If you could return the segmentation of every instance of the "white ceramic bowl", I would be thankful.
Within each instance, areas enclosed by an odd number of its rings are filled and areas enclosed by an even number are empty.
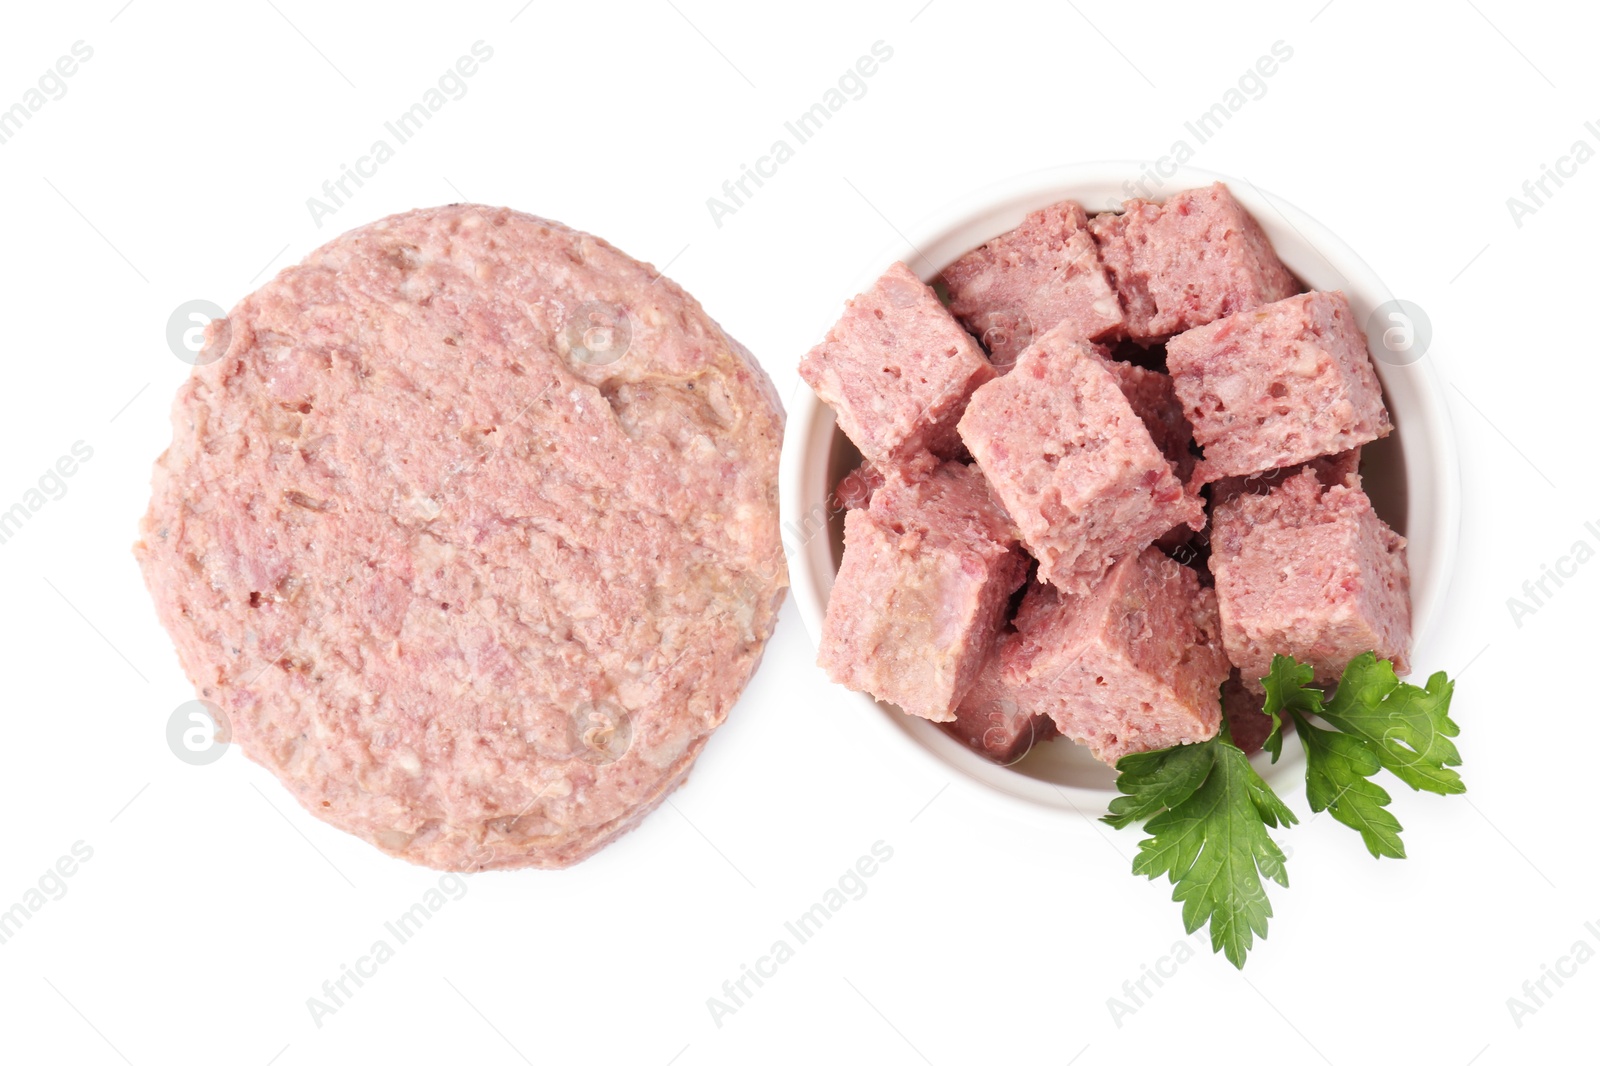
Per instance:
[[[1408,539],[1416,647],[1426,656],[1423,640],[1444,597],[1456,554],[1460,505],[1458,458],[1440,383],[1426,355],[1407,365],[1375,360],[1396,432],[1363,451],[1363,481],[1380,515]],[[927,281],[961,254],[1018,225],[1027,213],[1063,199],[1076,199],[1092,213],[1117,207],[1127,195],[1123,183],[1141,174],[1138,164],[1111,162],[1054,168],[1010,179],[955,202],[907,231],[907,244],[896,243],[838,295],[839,304],[869,286],[893,261],[902,260]],[[804,388],[789,420],[782,459],[781,494],[794,597],[814,644],[818,639],[842,546],[842,517],[826,508],[830,491],[860,457],[835,425],[834,412]],[[1101,809],[1114,793],[1114,771],[1092,759],[1085,749],[1063,738],[1044,744],[1012,767],[1000,767],[980,757],[930,723],[839,686],[836,697],[859,705],[863,717],[887,726],[905,747],[980,786],[1039,807],[1066,812]],[[1221,180],[1260,223],[1284,263],[1313,290],[1344,290],[1360,323],[1393,296],[1358,254],[1300,210],[1240,179],[1182,167],[1154,198]],[[1275,785],[1299,770],[1300,746],[1290,742],[1276,768],[1259,767]],[[1384,352],[1380,328],[1368,338],[1375,352]],[[1418,657],[1419,673],[1431,668],[1425,657]]]

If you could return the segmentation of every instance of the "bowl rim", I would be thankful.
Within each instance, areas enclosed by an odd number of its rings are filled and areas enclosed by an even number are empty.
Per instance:
[[[1314,289],[1342,288],[1355,304],[1378,306],[1394,296],[1370,266],[1341,239],[1301,209],[1243,178],[1183,165],[1152,179],[1148,166],[1131,161],[1099,161],[1053,166],[1000,179],[953,199],[902,230],[868,264],[846,296],[864,291],[894,261],[904,261],[926,282],[949,262],[932,262],[922,250],[978,227],[991,231],[966,245],[963,251],[1014,227],[1028,211],[1065,199],[1077,199],[1092,215],[1136,196],[1158,201],[1177,191],[1222,181],[1262,226],[1286,263]],[[1448,592],[1457,557],[1461,511],[1459,454],[1442,382],[1430,355],[1403,365],[1373,359],[1387,396],[1398,390],[1409,398],[1407,418],[1390,411],[1406,437],[1402,457],[1407,487],[1405,509],[1408,544],[1427,544],[1420,571],[1410,551],[1414,659],[1433,628]],[[784,440],[780,466],[780,502],[785,550],[791,561],[791,592],[813,646],[817,646],[834,574],[826,522],[827,473],[835,427],[834,413],[807,387],[798,389]],[[926,721],[878,703],[868,695],[838,687],[840,694],[863,703],[876,723],[892,730],[898,742],[980,795],[997,798],[1016,811],[1083,815],[1083,802],[1102,807],[1116,792],[1111,788],[1046,782],[989,762]],[[1304,763],[1299,744],[1290,744],[1277,764],[1256,766],[1275,788],[1288,784]],[[1141,178],[1160,187],[1147,194],[1130,188]],[[823,518],[820,532],[809,523],[821,505]],[[812,334],[820,340],[832,319]]]

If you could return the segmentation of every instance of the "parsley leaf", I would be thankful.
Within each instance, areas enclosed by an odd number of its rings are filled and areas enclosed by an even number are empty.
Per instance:
[[[1268,678],[1262,680],[1267,693],[1263,711],[1273,717],[1274,760],[1281,745],[1280,721],[1285,714],[1292,719],[1307,755],[1307,796],[1313,811],[1327,810],[1340,822],[1357,830],[1374,857],[1405,858],[1400,824],[1388,809],[1390,794],[1368,779],[1384,767],[1415,788],[1445,794],[1466,790],[1457,773],[1449,768],[1461,762],[1451,738],[1460,730],[1447,714],[1454,685],[1442,673],[1432,676],[1424,689],[1398,681],[1391,663],[1368,652],[1349,662],[1334,693],[1327,697],[1310,685],[1313,669],[1287,656],[1275,655]],[[1319,715],[1338,732],[1312,726],[1310,715]]]
[[[1429,677],[1425,689],[1398,681],[1391,663],[1367,652],[1349,663],[1333,696],[1316,713],[1340,731],[1364,740],[1384,767],[1414,789],[1448,795],[1467,791],[1458,773],[1448,768],[1461,765],[1461,757],[1450,738],[1459,735],[1459,727],[1448,716],[1454,685],[1442,671]]]
[[[1257,936],[1265,939],[1271,910],[1262,877],[1288,888],[1284,854],[1265,830],[1297,824],[1297,818],[1255,771],[1246,755],[1233,743],[1225,722],[1209,741],[1130,755],[1117,762],[1119,795],[1101,820],[1119,829],[1148,817],[1132,872],[1153,879],[1166,874],[1190,934],[1209,923],[1213,947],[1241,970]],[[1336,690],[1327,697],[1313,683],[1313,667],[1276,654],[1266,678],[1263,711],[1273,719],[1265,747],[1275,763],[1281,755],[1283,718],[1291,719],[1307,755],[1307,797],[1313,812],[1329,811],[1336,820],[1358,831],[1372,856],[1405,858],[1400,823],[1388,809],[1392,797],[1369,778],[1385,768],[1415,789],[1447,794],[1466,791],[1454,769],[1462,761],[1452,740],[1460,728],[1447,716],[1454,686],[1442,672],[1434,674],[1423,688],[1398,681],[1391,663],[1367,652],[1348,663]],[[1335,728],[1312,725],[1313,715]]]
[[[1123,758],[1117,766],[1134,775],[1104,821],[1121,827],[1165,805],[1144,827],[1149,836],[1140,842],[1132,872],[1154,879],[1164,873],[1174,885],[1173,900],[1182,903],[1186,931],[1192,933],[1209,922],[1213,947],[1241,969],[1256,935],[1265,938],[1271,910],[1261,879],[1262,874],[1287,888],[1284,855],[1266,832],[1266,826],[1293,825],[1297,819],[1251,767],[1248,757],[1232,743],[1225,730],[1209,741]]]
[[[1399,836],[1402,826],[1387,808],[1391,798],[1385,790],[1368,779],[1382,767],[1378,757],[1360,738],[1314,726],[1301,714],[1290,711],[1307,756],[1307,798],[1313,812],[1329,811],[1335,819],[1359,832],[1370,853],[1375,857],[1405,858],[1405,850]]]
[[[1322,692],[1310,686],[1313,676],[1312,665],[1299,663],[1291,656],[1275,654],[1267,677],[1261,679],[1266,692],[1266,701],[1262,711],[1271,716],[1273,721],[1271,732],[1263,743],[1263,749],[1270,753],[1272,762],[1276,763],[1281,753],[1282,736],[1281,731],[1282,721],[1280,712],[1286,710],[1317,714],[1322,708]]]
[[[1128,755],[1118,761],[1117,789],[1126,794],[1113,799],[1109,806],[1110,813],[1101,820],[1119,829],[1179,804],[1190,797],[1203,783],[1212,767],[1214,757],[1207,744],[1187,744],[1161,750]]]

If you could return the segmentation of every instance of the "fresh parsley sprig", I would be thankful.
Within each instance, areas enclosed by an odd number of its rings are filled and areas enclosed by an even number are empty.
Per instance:
[[[1328,811],[1338,821],[1358,831],[1373,857],[1405,858],[1400,824],[1387,809],[1392,797],[1369,778],[1384,768],[1417,790],[1446,794],[1464,793],[1466,787],[1453,767],[1460,765],[1460,755],[1451,739],[1460,729],[1447,715],[1454,686],[1443,673],[1435,673],[1422,688],[1398,681],[1391,662],[1367,653],[1349,662],[1336,690],[1327,697],[1311,685],[1313,669],[1287,656],[1275,656],[1268,677],[1262,680],[1267,693],[1263,712],[1273,717],[1272,731],[1264,745],[1275,763],[1281,751],[1283,715],[1292,720],[1307,757],[1307,798],[1313,812]],[[1321,729],[1308,719],[1313,713],[1335,728]]]
[[[1265,940],[1271,910],[1262,877],[1288,888],[1284,855],[1266,830],[1298,822],[1234,744],[1224,722],[1218,735],[1209,741],[1127,756],[1118,761],[1118,796],[1102,820],[1118,828],[1148,819],[1132,872],[1154,879],[1164,873],[1174,886],[1173,900],[1182,903],[1185,930],[1191,934],[1209,922],[1213,947],[1241,969],[1257,935]],[[1367,653],[1349,662],[1336,689],[1328,696],[1312,685],[1313,669],[1288,656],[1275,656],[1268,676],[1262,679],[1266,694],[1263,712],[1273,717],[1272,729],[1263,745],[1275,763],[1281,754],[1283,720],[1290,719],[1307,755],[1307,799],[1314,813],[1326,810],[1338,821],[1358,831],[1374,857],[1405,858],[1400,823],[1387,808],[1392,797],[1370,778],[1383,768],[1418,790],[1452,795],[1466,790],[1455,768],[1462,761],[1452,739],[1460,729],[1447,715],[1454,686],[1441,671],[1420,687],[1398,681],[1391,662]],[[1335,728],[1313,725],[1313,715]]]
[[[1185,929],[1190,934],[1209,922],[1213,949],[1224,953],[1236,967],[1242,967],[1256,935],[1265,938],[1272,910],[1261,880],[1263,875],[1287,888],[1285,857],[1265,828],[1296,824],[1297,819],[1253,769],[1246,755],[1232,743],[1225,727],[1209,741],[1124,757],[1119,762],[1118,789],[1126,794],[1113,800],[1104,821],[1119,828],[1151,815],[1132,870],[1153,879],[1165,873],[1174,886],[1173,899],[1182,903]]]

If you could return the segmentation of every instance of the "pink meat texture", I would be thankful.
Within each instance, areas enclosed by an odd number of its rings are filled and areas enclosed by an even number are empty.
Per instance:
[[[1354,475],[1344,484],[1327,487],[1309,467],[1263,495],[1245,494],[1215,508],[1210,562],[1221,612],[1223,639],[1229,658],[1251,690],[1260,691],[1275,652],[1312,664],[1318,684],[1335,683],[1349,660],[1369,650],[1394,661],[1397,673],[1408,673],[1411,617],[1405,542],[1378,517]]]
[[[1094,340],[1121,332],[1123,311],[1102,265],[1083,209],[1077,202],[1065,201],[1028,214],[1020,226],[969,252],[945,269],[941,276],[950,297],[950,311],[984,344],[996,369],[1004,374],[1034,339],[1059,326],[1068,330],[1076,339]]]
[[[1002,678],[1002,667],[1007,643],[1015,639],[1014,632],[1001,635],[957,710],[955,721],[942,724],[946,732],[985,758],[1002,765],[1009,765],[1018,761],[1036,745],[1054,738],[1059,733],[1049,716],[1031,712],[1022,706],[1016,693]]]
[[[849,511],[845,517],[845,549],[822,629],[818,661],[834,681],[933,721],[954,721],[956,708],[978,674],[999,629],[1008,600],[1025,579],[1027,565],[1008,518],[992,500],[978,470],[951,461],[917,482],[891,477],[874,493],[869,507]]]
[[[1014,371],[977,389],[959,426],[961,436],[1021,533],[1024,544],[1040,562],[1040,578],[1074,594],[1088,591],[1118,558],[1147,545],[1179,524],[1202,529],[1204,517],[1202,501],[1186,491],[1101,358],[1088,347],[1052,331],[1024,353]]]
[[[1247,754],[1252,754],[1260,750],[1271,730],[1272,718],[1264,713],[1265,699],[1264,692],[1255,692],[1244,684],[1238,670],[1234,669],[1222,689],[1222,703],[1223,715],[1234,744]]]
[[[1200,474],[1206,481],[1229,475],[1250,475],[1353,449],[1387,435],[1392,429],[1364,336],[1342,292],[1312,292],[1237,314],[1174,337],[1166,347],[1171,378],[1205,454]]]
[[[1197,463],[1190,447],[1193,437],[1193,430],[1185,414],[1170,377],[1164,373],[1102,355],[1100,361],[1111,373],[1135,413],[1145,425],[1157,447],[1172,466],[1175,475],[1180,482],[1188,483]]]
[[[1331,684],[1354,656],[1373,650],[1407,673],[1411,619],[1404,541],[1379,518],[1361,487],[1362,447],[1392,431],[1375,367],[1343,293],[1301,292],[1257,224],[1221,184],[1089,219],[1069,200],[1029,214],[1019,226],[960,257],[941,274],[955,317],[984,342],[995,366],[951,336],[952,320],[902,264],[854,302],[802,369],[867,460],[839,483],[846,544],[828,606],[819,661],[835,680],[941,724],[947,734],[989,760],[1009,766],[1059,733],[1103,760],[1215,737],[1225,716],[1233,739],[1248,753],[1258,750],[1268,730],[1260,681],[1276,652],[1312,663],[1318,683]],[[1017,597],[1033,556],[1039,578]]]
[[[1162,204],[1136,199],[1125,202],[1122,213],[1097,215],[1090,224],[1100,255],[1122,301],[1127,335],[1148,343],[1295,294],[1301,287],[1279,260],[1257,222],[1220,182],[1209,187],[1179,192]]]
[[[171,445],[155,465],[153,497],[136,551],[159,614],[199,695],[221,706],[244,753],[273,771],[309,812],[407,861],[450,870],[571,865],[633,827],[679,783],[756,668],[788,584],[774,495],[783,417],[775,391],[753,359],[676,285],[597,238],[505,208],[457,205],[397,215],[340,236],[248,297],[207,329],[206,362],[178,391]]]
[[[1270,492],[1275,486],[1309,468],[1315,472],[1319,481],[1326,486],[1343,485],[1349,476],[1359,472],[1361,452],[1359,447],[1338,454],[1319,457],[1309,462],[1250,475],[1225,477],[1210,482],[1210,496],[1213,507],[1246,493],[1261,495]]]
[[[902,263],[895,263],[868,291],[850,301],[845,312],[826,337],[801,360],[798,373],[835,412],[839,426],[869,462],[883,470],[927,461],[929,455],[951,459],[961,451],[955,427],[973,390],[997,375],[974,339],[952,318],[933,291]]]
[[[1195,573],[1151,547],[1124,557],[1099,584],[1082,595],[1066,595],[1049,586],[1031,585],[1015,620],[1017,639],[1007,644],[1001,671],[1022,709],[1050,716],[1061,733],[1088,747],[1095,757],[1111,764],[1126,754],[1208,739],[1218,732],[1221,712],[1220,687],[1229,674],[1213,591],[1201,588]]]
[[[838,481],[834,491],[835,508],[854,509],[868,506],[876,490],[884,484],[884,475],[868,462],[863,461]]]

